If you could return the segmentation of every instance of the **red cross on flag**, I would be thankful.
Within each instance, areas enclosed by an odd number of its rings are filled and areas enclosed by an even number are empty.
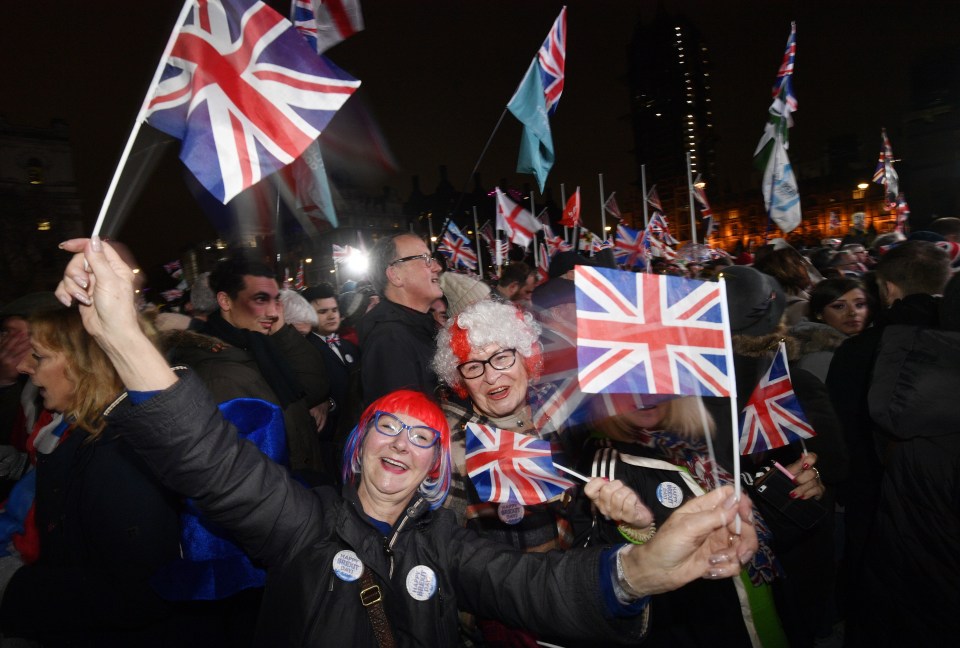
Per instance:
[[[496,229],[507,232],[510,242],[525,248],[531,243],[537,232],[541,228],[541,224],[530,211],[526,210],[509,198],[497,188],[496,192],[497,212]]]

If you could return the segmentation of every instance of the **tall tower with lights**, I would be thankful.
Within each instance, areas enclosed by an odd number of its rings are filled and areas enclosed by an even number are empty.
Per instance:
[[[659,196],[668,212],[682,209],[687,201],[686,176],[686,154],[689,154],[694,177],[699,174],[709,183],[714,173],[715,136],[710,94],[711,84],[708,50],[699,30],[683,16],[668,16],[661,4],[652,21],[638,23],[629,47],[629,84],[631,95],[631,116],[634,134],[634,151],[639,179],[640,166],[645,164],[647,186],[656,183]]]

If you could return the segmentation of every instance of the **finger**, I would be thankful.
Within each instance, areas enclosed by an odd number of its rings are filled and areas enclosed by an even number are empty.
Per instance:
[[[76,239],[71,239],[61,242],[58,246],[59,248],[69,252],[78,253],[82,252],[86,246],[89,239],[85,238],[74,238]]]

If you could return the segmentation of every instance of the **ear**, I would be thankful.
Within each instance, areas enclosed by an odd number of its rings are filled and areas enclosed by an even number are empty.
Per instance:
[[[395,287],[402,287],[403,282],[398,269],[396,266],[388,266],[386,272],[386,276],[389,284]]]
[[[226,292],[221,291],[217,293],[216,298],[219,307],[222,311],[227,312],[231,311],[232,304],[232,300]]]

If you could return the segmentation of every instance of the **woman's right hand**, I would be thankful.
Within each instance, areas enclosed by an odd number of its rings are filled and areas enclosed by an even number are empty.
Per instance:
[[[611,481],[605,478],[598,477],[590,480],[584,488],[584,492],[596,506],[599,511],[608,518],[641,529],[649,527],[654,521],[653,513],[642,502],[634,490],[619,480]]]

